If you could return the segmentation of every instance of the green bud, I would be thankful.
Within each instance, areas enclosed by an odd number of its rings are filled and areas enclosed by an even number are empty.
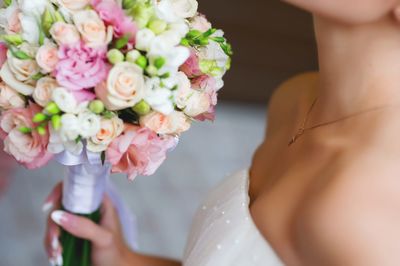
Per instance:
[[[115,65],[116,64],[124,61],[124,54],[120,51],[117,49],[111,49],[107,54],[108,61],[113,64]]]
[[[55,23],[56,22],[66,22],[62,14],[58,11],[54,12]]]
[[[206,38],[199,38],[201,39],[196,39],[194,42],[196,45],[205,46],[209,44],[209,40]]]
[[[151,65],[150,65],[146,68],[146,72],[151,76],[156,76],[158,74],[158,70],[155,66]]]
[[[48,35],[51,28],[54,23],[55,22],[52,14],[48,7],[46,9],[42,16],[42,28],[45,34]]]
[[[223,43],[227,40],[223,37],[212,37],[212,40],[219,43]]]
[[[167,24],[165,21],[161,20],[154,20],[149,23],[148,28],[153,31],[156,35],[160,34],[166,30],[168,25]]]
[[[21,127],[20,126],[19,131],[24,134],[28,134],[32,132],[32,129],[28,127]]]
[[[200,37],[202,34],[202,32],[198,30],[190,30],[187,35],[186,37],[189,39],[194,39]]]
[[[208,74],[213,76],[217,76],[222,73],[223,70],[220,68],[215,60],[200,60],[199,65],[200,69],[203,73]]]
[[[123,9],[131,9],[135,4],[135,0],[124,0],[122,1]]]
[[[132,63],[136,63],[136,59],[137,61],[138,59],[141,55],[142,54],[138,51],[136,50],[133,50],[129,51],[126,55],[126,61]]]
[[[43,136],[46,135],[47,131],[45,127],[43,126],[38,126],[36,129],[39,135]]]
[[[137,64],[137,65],[144,69],[145,69],[148,63],[148,61],[146,57],[142,55],[134,62]]]
[[[137,114],[142,116],[147,114],[151,111],[151,107],[150,106],[146,101],[142,100],[133,107],[132,108],[133,111],[137,113]]]
[[[207,38],[214,34],[217,30],[218,29],[212,28],[210,29],[204,33],[203,32],[203,37]]]
[[[123,48],[128,44],[129,40],[129,36],[124,36],[120,38],[115,41],[115,43],[114,47],[117,49],[121,49]]]
[[[180,44],[184,46],[189,47],[190,45],[190,43],[188,39],[184,38],[182,39]]]
[[[37,113],[33,118],[32,121],[35,123],[40,123],[46,120],[47,120],[48,116],[44,115],[46,114],[41,113]]]
[[[52,126],[55,130],[59,130],[61,127],[61,116],[59,115],[55,115],[51,117],[51,120]]]
[[[60,113],[61,111],[60,109],[55,102],[51,102],[46,106],[45,110],[48,114],[52,115],[56,115]]]
[[[142,3],[137,2],[131,9],[130,8],[129,15],[134,18],[136,23],[137,23],[139,28],[143,28],[146,27],[152,17],[153,17],[154,13],[154,8],[151,3],[141,2]]]
[[[4,3],[5,7],[9,7],[12,3],[13,0],[4,0]]]
[[[2,35],[2,39],[8,43],[12,45],[18,46],[19,45],[23,43],[23,39],[21,35],[15,34],[11,34],[9,35]]]
[[[105,109],[105,107],[102,101],[98,100],[95,100],[90,103],[89,108],[93,113],[98,114],[102,113]]]
[[[161,57],[160,57],[156,59],[155,60],[153,64],[157,69],[161,69],[165,64],[166,62],[165,58]]]

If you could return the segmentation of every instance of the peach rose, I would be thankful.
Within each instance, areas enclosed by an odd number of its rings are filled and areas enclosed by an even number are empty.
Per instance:
[[[55,68],[59,60],[58,57],[58,49],[56,45],[50,42],[49,42],[40,47],[36,55],[36,60],[38,64],[41,68],[43,73],[49,73],[56,69]]]
[[[84,10],[76,12],[73,16],[73,20],[85,43],[89,46],[95,47],[98,46],[104,46],[108,45],[111,41],[113,36],[113,28],[110,26],[106,27],[104,23],[99,16],[94,10]]]
[[[21,108],[25,107],[25,101],[24,97],[4,83],[5,82],[0,82],[0,107],[5,110],[13,108]]]
[[[124,124],[122,120],[116,116],[115,116],[110,119],[102,118],[100,124],[101,129],[99,131],[95,136],[88,139],[87,146],[87,150],[94,152],[100,152],[105,151],[110,143],[115,139],[122,133],[124,128]]]
[[[36,103],[43,107],[47,106],[48,103],[52,100],[52,96],[53,92],[59,85],[55,79],[50,77],[44,77],[37,81],[36,87],[32,95],[32,96]]]
[[[0,118],[0,136],[4,143],[4,151],[14,157],[19,162],[24,165],[29,169],[33,169],[41,167],[48,163],[53,156],[47,151],[47,147],[49,140],[48,134],[41,136],[35,131],[25,134],[20,132],[20,128],[23,127],[33,128],[35,126],[32,121],[33,116],[42,110],[40,107],[35,104],[31,103],[28,108],[17,108],[6,111]]]
[[[115,65],[110,72],[106,83],[104,82],[98,85],[95,90],[97,97],[103,101],[108,109],[112,111],[125,109],[126,108],[132,107],[137,103],[142,100],[145,94],[146,88],[142,69],[136,65],[128,62],[123,62]]]
[[[17,8],[15,8],[11,13],[7,20],[8,24],[6,30],[7,33],[10,34],[18,34],[20,33],[22,28],[20,19],[19,17],[21,13],[19,9]]]
[[[40,68],[34,59],[37,49],[33,47],[26,43],[24,43],[18,48],[33,59],[19,59],[13,56],[11,51],[8,49],[7,56],[7,62],[11,71],[14,75],[17,80],[24,82],[32,83],[31,78],[35,75],[40,72]]]
[[[167,116],[164,115],[158,112],[152,112],[145,116],[141,117],[140,122],[141,126],[146,127],[159,134],[178,135],[188,130],[191,125],[190,121],[186,115],[181,112],[175,111]]]
[[[53,39],[60,45],[70,45],[75,44],[80,42],[80,36],[78,31],[74,25],[65,23],[63,22],[57,22],[50,28],[50,33]]]

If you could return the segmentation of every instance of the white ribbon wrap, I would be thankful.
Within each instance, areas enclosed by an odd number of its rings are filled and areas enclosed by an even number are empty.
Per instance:
[[[89,214],[94,212],[100,208],[104,194],[107,193],[110,197],[119,215],[125,238],[129,245],[133,249],[137,249],[137,233],[136,218],[123,201],[109,180],[111,169],[111,164],[103,164],[99,153],[93,153],[84,149],[80,155],[75,155],[67,151],[57,154],[55,158],[58,162],[66,167],[66,173],[63,185],[63,193],[62,202],[65,209],[70,212],[80,214]]]

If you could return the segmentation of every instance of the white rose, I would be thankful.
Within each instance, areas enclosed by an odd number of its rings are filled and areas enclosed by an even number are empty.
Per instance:
[[[76,155],[80,155],[82,153],[83,149],[83,144],[80,140],[78,143],[75,139],[71,141],[63,141],[59,131],[54,130],[50,124],[49,129],[50,136],[49,139],[49,143],[47,149],[50,153],[55,154],[61,153],[62,152],[66,150],[67,151],[71,153]]]
[[[147,55],[151,62],[152,62],[158,58],[161,57],[165,59],[165,63],[163,67],[157,72],[161,75],[167,73],[173,75],[177,72],[179,67],[190,57],[190,50],[186,47],[179,46],[177,47],[170,46],[167,41],[165,41],[161,38],[156,37],[156,39],[152,42],[151,46]]]
[[[52,99],[63,112],[68,113],[72,113],[72,114],[77,112],[78,104],[74,96],[69,92],[65,89],[61,87],[57,87],[59,88],[54,89],[52,95]]]
[[[60,45],[69,45],[78,43],[80,40],[80,35],[78,31],[74,25],[65,23],[63,22],[55,22],[57,23],[53,24],[50,30],[50,33],[53,39]]]
[[[13,56],[10,50],[7,51],[7,62],[9,67],[11,71],[14,75],[17,80],[27,83],[34,84],[32,77],[40,72],[40,68],[35,60],[34,60],[37,49],[31,46],[24,42],[19,48],[20,52],[21,50],[33,59],[26,59],[22,60],[17,58]]]
[[[36,60],[38,64],[41,68],[43,73],[49,73],[55,70],[57,64],[59,60],[58,57],[58,48],[55,44],[51,42],[47,42],[47,43],[40,47],[37,52],[36,56]]]
[[[20,81],[16,79],[14,75],[11,71],[8,63],[4,63],[2,67],[0,72],[0,76],[1,78],[7,85],[23,95],[30,95],[34,92],[34,88],[33,86]]]
[[[75,114],[63,114],[61,118],[61,127],[59,131],[60,137],[62,141],[63,142],[74,141],[78,140],[77,139],[80,135],[80,122]]]
[[[61,7],[66,8],[66,9],[71,11],[75,11],[83,9],[89,5],[90,1],[91,0],[56,0],[56,1]]]
[[[83,39],[88,46],[104,46],[108,45],[111,41],[113,36],[113,28],[110,26],[106,27],[103,21],[99,16],[94,10],[82,10],[84,11],[79,11],[73,14],[73,19],[74,23],[81,35]]]
[[[19,14],[19,19],[21,24],[22,32],[22,38],[26,41],[32,44],[38,44],[40,35],[39,23],[35,17],[33,15]]]
[[[120,135],[122,134],[124,127],[124,123],[121,119],[115,116],[110,119],[105,118],[101,118],[100,126],[100,130],[98,131],[96,135],[88,139],[87,144],[87,149],[92,152],[101,152],[106,150],[111,142]]]
[[[97,115],[93,113],[88,110],[85,111],[78,114],[78,119],[80,136],[84,138],[89,138],[95,136],[100,130],[100,117]]]
[[[183,109],[186,105],[192,90],[190,81],[186,75],[182,72],[178,72],[176,76],[175,75],[175,80],[177,83],[177,88],[174,93],[175,102],[178,108]]]
[[[47,106],[49,102],[50,102],[52,98],[53,92],[59,86],[57,82],[54,78],[48,77],[44,77],[37,81],[36,87],[32,95],[32,96],[36,103],[43,107]]]
[[[172,93],[171,90],[164,88],[155,88],[148,92],[145,98],[145,100],[152,108],[152,109],[157,111],[165,115],[168,115],[173,112],[174,108],[173,102],[171,100]]]
[[[146,90],[146,86],[142,69],[136,65],[128,62],[122,62],[117,64],[111,69],[106,83],[102,83],[96,86],[96,94],[99,99],[101,99],[108,109],[112,111],[125,109],[126,108],[132,107],[144,98]]]
[[[176,111],[174,111],[167,116],[162,114],[158,112],[152,112],[147,115],[140,118],[140,125],[148,128],[159,134],[178,135],[188,130],[191,126],[190,121],[184,113]]]
[[[0,107],[5,110],[13,108],[21,108],[25,107],[25,99],[19,93],[12,89],[7,85],[3,82],[0,82]]]
[[[154,40],[155,36],[154,32],[147,28],[145,28],[140,30],[139,30],[136,35],[136,46],[135,44],[136,49],[144,51],[148,51],[153,40]]]
[[[181,18],[189,18],[195,16],[197,12],[198,8],[198,4],[197,0],[169,0],[172,6],[172,8],[176,15]]]

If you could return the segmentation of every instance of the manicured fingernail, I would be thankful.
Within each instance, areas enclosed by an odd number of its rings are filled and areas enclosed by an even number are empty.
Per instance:
[[[63,264],[63,259],[61,254],[58,254],[57,258],[56,259],[57,266],[62,266]]]
[[[57,237],[55,236],[54,236],[51,243],[52,250],[57,251],[59,247],[59,242]]]
[[[65,222],[65,212],[58,210],[53,212],[52,211],[51,216],[52,220],[59,225],[62,225],[63,222]]]
[[[42,206],[42,210],[45,214],[46,213],[51,209],[53,208],[54,204],[51,202],[47,202]]]
[[[55,259],[49,259],[49,262],[50,266],[56,266],[56,262]]]

